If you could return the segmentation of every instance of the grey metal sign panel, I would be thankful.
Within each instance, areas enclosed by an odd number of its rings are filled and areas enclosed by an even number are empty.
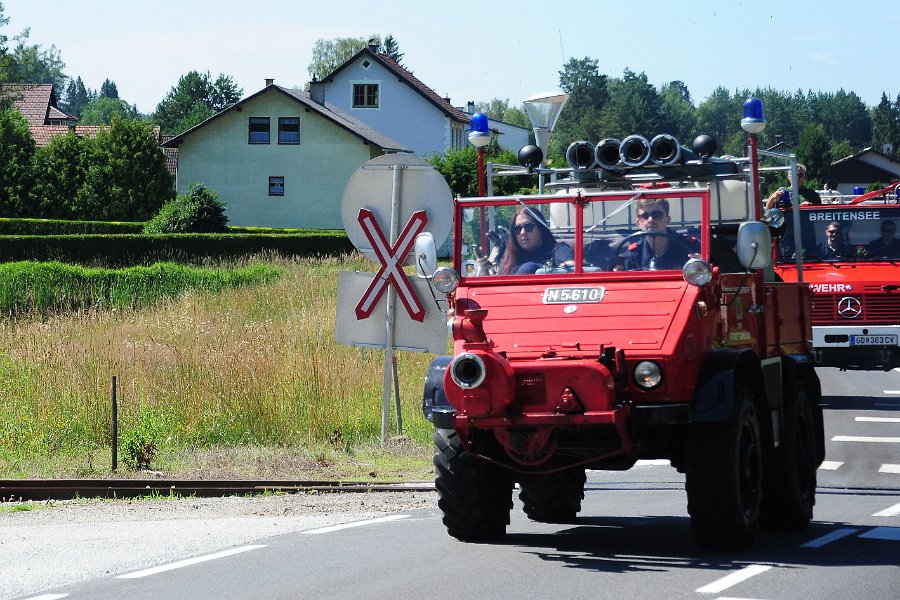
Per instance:
[[[451,190],[442,176],[431,164],[420,158],[406,154],[389,154],[374,158],[363,165],[352,175],[344,191],[341,209],[342,222],[350,240],[359,251],[372,260],[378,262],[376,255],[358,220],[360,209],[365,208],[372,212],[386,239],[392,244],[391,234],[392,218],[397,220],[395,234],[400,232],[416,211],[422,210],[426,211],[427,223],[424,230],[431,233],[438,248],[443,244],[452,228],[453,208]],[[397,215],[392,211],[396,201]]]
[[[383,295],[369,317],[358,320],[355,308],[372,281],[375,273],[351,272],[339,272],[335,340],[337,344],[364,347],[384,348],[387,335],[387,294]],[[440,312],[433,299],[426,280],[410,277],[410,283],[426,309],[424,321],[420,323],[413,320],[400,302],[394,302],[394,349],[415,352],[448,353],[448,332],[445,313]],[[442,309],[446,310],[446,303],[439,294]],[[392,287],[388,293],[395,293]]]

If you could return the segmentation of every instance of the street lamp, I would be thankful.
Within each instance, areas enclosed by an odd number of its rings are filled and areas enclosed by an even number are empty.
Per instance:
[[[532,96],[525,100],[523,104],[534,131],[536,144],[541,150],[546,157],[551,136],[559,115],[567,101],[569,96],[562,92],[544,92]],[[543,194],[544,176],[539,170],[539,192]]]
[[[476,147],[478,160],[477,165],[478,188],[480,197],[485,197],[484,150],[491,140],[488,117],[479,111],[471,116],[471,127],[468,137],[469,141]],[[486,252],[486,217],[483,205],[480,209],[480,245]]]

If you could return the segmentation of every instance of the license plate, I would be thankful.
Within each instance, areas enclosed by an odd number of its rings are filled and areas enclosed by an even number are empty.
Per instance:
[[[898,337],[895,335],[850,335],[850,345],[889,345],[896,346],[898,343]]]
[[[542,299],[544,304],[564,304],[587,303],[597,303],[601,302],[605,293],[605,288],[601,286],[593,287],[573,287],[545,288]]]

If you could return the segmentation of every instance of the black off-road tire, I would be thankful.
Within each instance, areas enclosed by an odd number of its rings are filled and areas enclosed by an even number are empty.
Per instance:
[[[524,477],[520,481],[520,492],[519,497],[523,504],[523,510],[530,519],[538,522],[551,523],[570,523],[574,521],[581,509],[586,479],[584,468],[568,470],[547,475],[537,475]]]
[[[705,550],[742,550],[752,546],[759,529],[763,482],[763,451],[759,420],[751,389],[739,384],[735,392],[736,411],[727,421],[713,424],[698,424],[694,426],[687,440],[685,467],[688,510],[696,542]]]
[[[798,387],[793,398],[787,399],[785,409],[784,435],[780,447],[776,449],[776,464],[768,469],[762,508],[762,525],[769,530],[798,531],[808,528],[813,516],[817,478],[816,423],[806,384],[799,378]]]
[[[433,438],[435,446],[433,460],[436,476],[435,485],[439,495],[438,505],[443,514],[442,520],[450,535],[462,541],[475,541],[495,539],[504,536],[510,521],[513,480],[507,472],[493,464],[475,457],[465,451],[462,442],[454,429],[436,428]]]

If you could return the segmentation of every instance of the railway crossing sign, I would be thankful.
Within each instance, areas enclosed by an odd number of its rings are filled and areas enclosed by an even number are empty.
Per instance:
[[[353,174],[345,189],[341,208],[342,222],[350,240],[360,252],[378,264],[377,273],[339,272],[335,340],[338,344],[385,349],[384,390],[382,413],[382,440],[386,436],[390,406],[391,382],[394,381],[398,434],[402,431],[399,407],[399,390],[395,350],[442,353],[447,351],[446,316],[437,305],[428,281],[414,277],[410,279],[403,269],[403,264],[411,264],[410,253],[417,235],[424,232],[430,233],[439,248],[451,231],[453,214],[452,195],[446,181],[428,162],[407,154],[390,154],[371,159]],[[404,308],[396,310],[396,297]],[[384,313],[384,319],[374,317]]]

